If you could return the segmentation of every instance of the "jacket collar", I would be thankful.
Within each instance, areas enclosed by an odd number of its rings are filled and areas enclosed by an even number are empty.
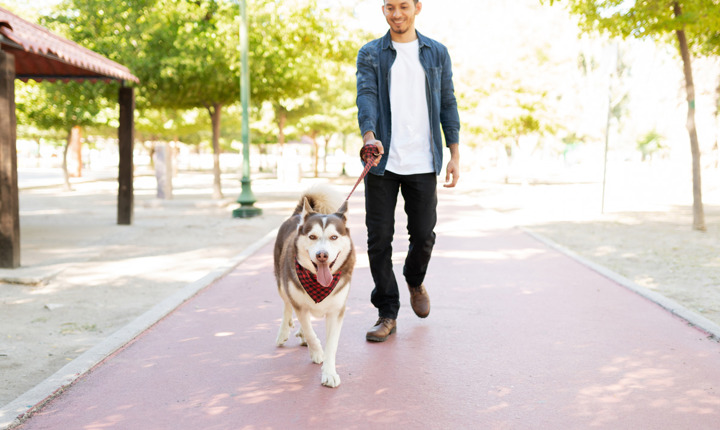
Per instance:
[[[389,30],[382,39],[382,48],[383,50],[392,48],[392,41],[390,32]],[[419,48],[429,45],[429,39],[424,36],[416,30],[416,34],[418,39]]]

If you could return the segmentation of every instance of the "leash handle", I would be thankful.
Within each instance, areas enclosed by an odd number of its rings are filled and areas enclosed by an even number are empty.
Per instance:
[[[373,166],[373,162],[375,158],[379,155],[379,150],[377,146],[373,144],[366,144],[361,148],[360,155],[361,159],[365,162],[365,166],[363,171],[352,189],[346,199],[347,202],[359,184],[364,178]]]

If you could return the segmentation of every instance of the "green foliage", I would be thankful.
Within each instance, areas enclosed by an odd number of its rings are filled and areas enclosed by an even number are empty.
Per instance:
[[[93,126],[100,127],[109,125],[113,118],[105,114],[113,107],[103,95],[107,86],[99,83],[69,81],[71,82],[31,82],[17,85],[17,106],[18,124],[27,125],[32,125],[45,130],[68,131],[74,126]]]
[[[355,91],[349,84],[355,73],[342,66],[354,66],[355,56],[365,35],[346,31],[340,25],[340,20],[334,19],[313,0],[258,0],[251,3],[252,7],[249,11],[251,48],[250,57],[252,99],[254,103],[267,101],[272,104],[279,123],[282,115],[292,125],[307,116],[318,115],[328,118],[334,116],[329,109],[335,105],[334,112],[343,112],[344,118],[348,118],[347,111],[354,106],[354,100],[343,99],[345,91]],[[300,127],[307,130],[314,128],[309,122],[318,124],[319,118],[306,118]],[[338,121],[336,116],[333,121],[323,120],[326,124]]]
[[[542,136],[556,132],[560,127],[558,116],[558,108],[556,104],[560,96],[548,91],[549,86],[544,84],[542,80],[528,78],[524,79],[508,76],[499,72],[491,81],[488,92],[484,97],[484,101],[491,100],[490,104],[496,107],[487,119],[486,125],[480,131],[493,140],[508,138],[517,144],[521,137],[531,135]]]
[[[145,95],[153,107],[169,107],[177,109],[204,107],[217,103],[223,105],[235,103],[239,98],[239,77],[238,26],[237,7],[230,3],[207,0],[199,1],[159,0],[145,12],[150,25],[143,36],[145,55],[142,62],[135,63],[135,69],[147,87]]]
[[[540,0],[544,2],[565,4],[569,11],[580,18],[580,25],[583,30],[605,32],[614,36],[631,37],[642,39],[646,38],[667,42],[677,30],[684,30],[687,34],[690,49],[697,54],[708,54],[720,52],[720,6],[717,0],[646,0],[630,2],[625,0]],[[673,8],[676,4],[683,13],[676,18]]]
[[[195,144],[199,143],[204,131],[205,139],[209,135],[210,123],[207,113],[203,110],[199,109],[192,109],[183,111],[172,109],[147,109],[136,120],[136,136],[139,140],[162,141],[170,141],[179,140],[186,143]]]
[[[643,161],[650,157],[654,154],[666,148],[663,143],[664,137],[655,130],[651,130],[637,140],[637,149],[641,152]]]
[[[237,7],[226,1],[201,0],[195,1],[171,0],[65,0],[52,15],[45,17],[42,23],[86,47],[128,67],[140,80],[137,95],[137,109],[158,108],[185,109],[204,106],[217,102],[224,104],[233,103],[239,98],[239,56],[237,46]],[[115,94],[107,94],[108,98],[113,98]]]
[[[50,12],[40,17],[40,24],[63,36],[128,67],[141,81],[136,87],[136,126],[138,139],[163,140],[180,139],[191,144],[209,140],[210,123],[205,111],[238,104],[240,91],[239,6],[237,0],[64,0]],[[348,31],[338,17],[349,16],[349,12],[335,5],[320,8],[315,0],[247,0],[249,24],[252,136],[256,141],[277,142],[277,118],[273,130],[268,129],[260,108],[267,101],[276,112],[285,114],[289,125],[304,132],[314,129],[324,133],[324,129],[349,130],[354,128],[354,61],[357,50],[366,37],[361,33]],[[30,83],[29,90],[18,96],[18,110],[23,123],[41,128],[66,129],[78,124],[101,131],[117,122],[117,84]],[[240,112],[232,107],[233,114],[223,117],[221,146],[228,149],[230,141],[239,139]],[[199,107],[205,115],[197,115]]]

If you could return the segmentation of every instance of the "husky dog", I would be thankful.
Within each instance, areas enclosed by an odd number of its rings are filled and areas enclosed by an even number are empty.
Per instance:
[[[317,186],[305,191],[291,217],[284,222],[279,229],[274,248],[274,270],[279,293],[284,302],[283,316],[276,342],[281,347],[288,339],[293,323],[293,309],[301,326],[296,335],[303,345],[308,345],[311,359],[314,363],[322,363],[321,385],[336,387],[341,383],[335,367],[335,358],[349,290],[351,277],[355,262],[355,251],[346,223],[347,203],[328,186]],[[326,331],[325,353],[311,323],[311,317],[320,318],[325,317]]]

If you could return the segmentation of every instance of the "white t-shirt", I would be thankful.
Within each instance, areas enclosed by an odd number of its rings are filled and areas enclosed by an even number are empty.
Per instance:
[[[403,175],[429,173],[434,172],[430,127],[426,94],[426,76],[419,59],[419,43],[417,39],[408,43],[392,42],[397,54],[396,58],[390,70],[390,98],[392,133],[386,169],[394,173]]]

